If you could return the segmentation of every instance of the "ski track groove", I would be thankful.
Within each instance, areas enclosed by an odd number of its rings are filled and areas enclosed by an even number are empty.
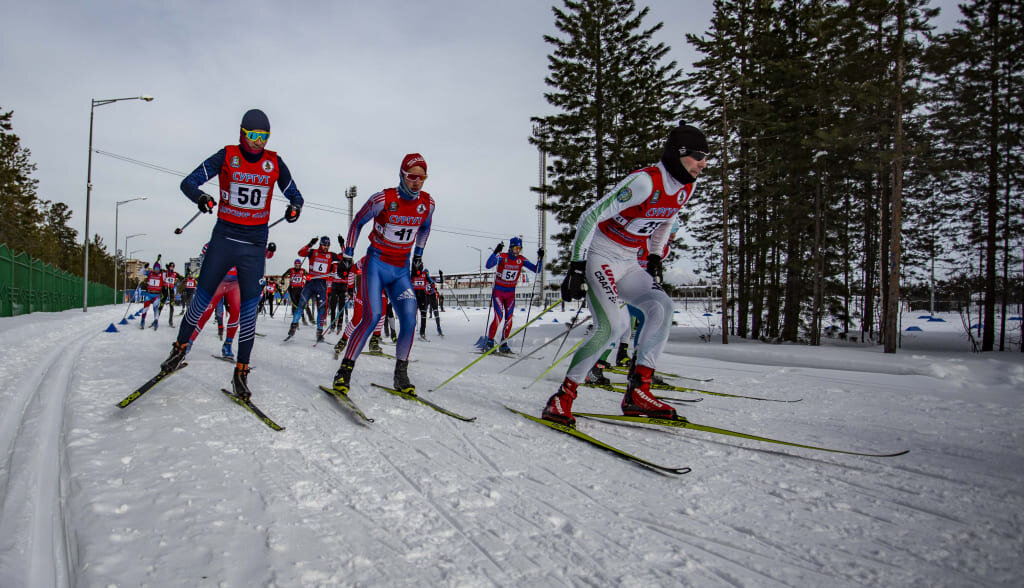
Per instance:
[[[69,586],[74,584],[74,569],[77,550],[65,502],[69,492],[70,474],[64,442],[68,396],[74,376],[73,369],[89,340],[98,334],[91,329],[95,326],[87,323],[81,331],[70,338],[60,339],[60,344],[25,369],[31,374],[27,382],[21,376],[13,407],[9,407],[3,419],[0,431],[10,431],[1,443],[5,455],[3,493],[0,499],[0,516],[4,519],[28,519],[20,523],[2,524],[5,529],[16,528],[20,530],[10,537],[28,545],[17,568],[25,572],[24,586]],[[10,506],[8,499],[13,497],[16,504],[33,505],[28,510],[9,513]],[[45,398],[44,391],[60,391]]]

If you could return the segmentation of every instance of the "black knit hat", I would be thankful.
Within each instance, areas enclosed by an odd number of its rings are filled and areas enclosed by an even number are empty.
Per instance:
[[[699,129],[681,122],[679,126],[671,130],[666,140],[661,162],[669,173],[676,179],[685,185],[693,182],[697,179],[687,172],[680,162],[680,158],[689,150],[708,152],[708,146],[706,138]]]
[[[252,109],[247,111],[242,118],[241,127],[248,130],[260,130],[271,131],[268,117],[264,112],[258,109]]]

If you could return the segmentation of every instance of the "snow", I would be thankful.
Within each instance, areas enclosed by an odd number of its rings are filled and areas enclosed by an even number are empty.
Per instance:
[[[505,404],[537,415],[565,372],[561,364],[528,390],[523,388],[553,362],[554,344],[502,374],[512,360],[488,356],[437,392],[427,391],[479,356],[469,352],[483,330],[487,310],[447,308],[442,339],[428,322],[429,342],[415,341],[410,374],[421,395],[478,421],[467,424],[368,386],[391,381],[392,361],[364,355],[357,363],[352,397],[375,422],[361,426],[315,385],[329,383],[337,366],[329,346],[314,347],[311,327],[284,344],[287,320],[260,318],[250,380],[256,402],[287,430],[274,432],[217,391],[230,382],[231,366],[209,356],[221,346],[211,328],[198,340],[186,367],[123,411],[113,405],[156,372],[176,330],[139,330],[137,318],[114,334],[103,331],[126,311],[124,306],[0,318],[0,501],[0,586],[11,587],[68,586],[679,586],[1018,586],[1024,567],[1024,445],[1021,441],[1024,353],[971,354],[958,316],[936,323],[907,314],[902,350],[887,356],[877,346],[831,341],[820,347],[763,344],[732,338],[729,346],[699,340],[711,327],[701,311],[681,308],[658,369],[713,382],[675,381],[681,385],[731,393],[802,401],[788,404],[709,396],[679,412],[697,423],[808,444],[865,452],[911,451],[900,457],[874,458],[822,452],[688,430],[580,420],[579,429],[643,458],[693,471],[681,477],[646,469],[505,411]],[[526,331],[526,351],[565,331],[571,310],[547,314]],[[582,387],[576,411],[618,413],[618,394]],[[583,334],[575,330],[564,349]]]

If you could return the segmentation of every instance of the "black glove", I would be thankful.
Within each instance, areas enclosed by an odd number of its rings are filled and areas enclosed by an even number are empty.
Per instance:
[[[216,201],[209,195],[204,193],[198,198],[197,204],[199,211],[203,213],[212,213],[215,206]]]
[[[647,258],[647,271],[655,280],[657,282],[661,283],[663,280],[663,268],[661,255],[649,254]]]
[[[416,273],[422,271],[424,266],[423,267],[422,256],[417,255],[412,258],[412,269],[413,273]]]
[[[339,250],[344,251],[345,245],[345,240],[341,234],[337,235],[338,241]]]
[[[317,243],[319,239],[315,237],[311,239],[311,241],[307,244],[307,248],[312,248]]]
[[[563,300],[570,301],[580,299],[584,297],[585,293],[583,286],[586,280],[586,261],[575,261],[570,263],[569,270],[561,285],[561,295]]]
[[[352,258],[345,256],[347,257],[342,257],[339,263],[339,274],[346,273],[349,271],[352,265]]]
[[[443,272],[444,271],[438,270],[438,281],[443,284],[444,279]]]
[[[495,247],[494,251],[494,255],[497,255],[501,253],[504,247],[504,243],[503,242],[499,242],[499,244]]]
[[[269,242],[267,246],[267,250],[271,253],[276,252],[277,248],[276,244],[273,242]]]
[[[293,223],[297,221],[300,215],[302,206],[291,204],[286,207],[284,216],[286,221],[290,223]]]
[[[538,264],[543,259],[544,255],[545,252],[543,248],[539,248],[541,249],[538,249],[537,254]]]

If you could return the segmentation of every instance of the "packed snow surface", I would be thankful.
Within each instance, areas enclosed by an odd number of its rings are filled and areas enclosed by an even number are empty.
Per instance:
[[[184,368],[122,411],[114,404],[157,372],[177,329],[139,330],[137,317],[107,333],[127,309],[124,305],[0,319],[0,586],[9,587],[76,586],[754,586],[1019,586],[1024,569],[1024,410],[1024,357],[1018,352],[971,354],[958,317],[939,324],[908,314],[900,352],[885,355],[880,347],[830,341],[820,347],[749,342],[734,337],[722,346],[712,317],[681,306],[658,370],[712,381],[670,380],[679,386],[798,402],[779,403],[675,392],[678,397],[703,398],[678,410],[693,422],[800,443],[861,452],[910,452],[888,459],[829,453],[690,430],[579,419],[579,430],[661,465],[693,468],[688,475],[663,474],[630,462],[507,411],[504,404],[537,415],[567,370],[567,360],[529,386],[554,360],[557,342],[510,368],[514,359],[488,356],[436,392],[429,391],[476,358],[473,345],[484,330],[487,309],[445,309],[440,337],[432,320],[414,345],[410,375],[421,396],[477,421],[466,423],[369,386],[391,383],[393,360],[363,355],[357,362],[351,396],[375,422],[363,426],[316,386],[330,383],[337,365],[329,342],[315,347],[313,327],[302,327],[292,341],[283,342],[289,319],[260,317],[250,379],[256,403],[287,430],[275,433],[218,390],[230,384],[232,366],[213,357],[221,345],[212,326],[200,337]],[[565,332],[574,308],[547,313],[512,343],[526,352]],[[619,393],[582,386],[575,411],[619,413]],[[562,353],[584,336],[580,327],[569,334]],[[525,323],[528,309],[516,309],[516,323]]]

